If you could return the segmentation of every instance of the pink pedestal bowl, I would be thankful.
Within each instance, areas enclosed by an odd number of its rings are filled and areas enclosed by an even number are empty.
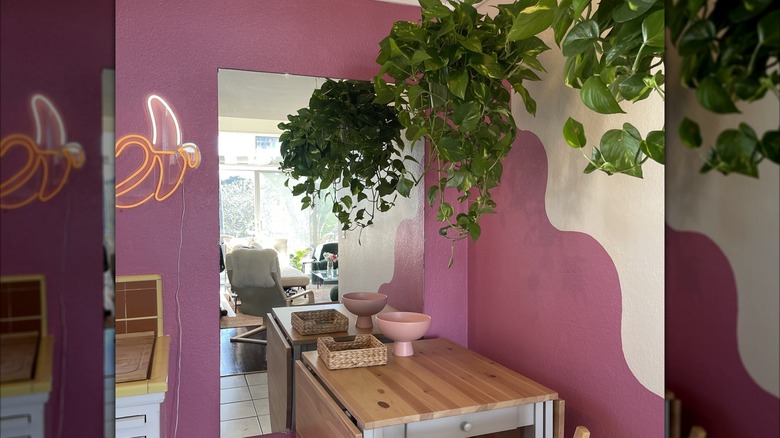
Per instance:
[[[425,314],[412,312],[387,312],[377,315],[377,323],[384,336],[391,339],[395,342],[393,353],[396,356],[410,356],[414,354],[411,341],[419,339],[426,333],[430,326],[431,321],[431,317]]]
[[[355,326],[359,328],[369,329],[373,328],[372,316],[380,312],[385,306],[387,302],[387,295],[379,293],[369,292],[355,292],[342,295],[341,300],[348,311],[358,316]]]

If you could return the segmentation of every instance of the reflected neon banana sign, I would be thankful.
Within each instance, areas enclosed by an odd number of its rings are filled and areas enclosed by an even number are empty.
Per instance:
[[[63,188],[67,182],[72,169],[81,169],[85,161],[84,150],[79,143],[67,141],[66,130],[61,116],[51,100],[40,94],[34,94],[30,100],[35,126],[35,140],[26,134],[14,133],[0,140],[0,161],[2,161],[3,177],[0,183],[0,209],[13,209],[22,207],[36,200],[47,202],[56,196]]]
[[[182,134],[177,117],[172,109],[164,99],[157,95],[152,95],[147,98],[147,108],[151,124],[151,141],[143,135],[135,134],[126,135],[117,140],[115,147],[117,178],[115,197],[115,207],[120,208],[133,208],[152,200],[160,202],[171,196],[180,186],[188,169],[196,169],[201,163],[201,154],[195,143],[182,143]]]

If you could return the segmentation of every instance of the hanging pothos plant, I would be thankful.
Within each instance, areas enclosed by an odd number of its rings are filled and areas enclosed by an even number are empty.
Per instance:
[[[309,102],[309,107],[298,110],[297,114],[288,116],[289,122],[277,125],[284,131],[280,137],[282,161],[279,169],[289,177],[285,182],[295,196],[302,195],[302,210],[314,204],[320,199],[332,197],[333,211],[345,231],[371,225],[376,211],[384,212],[390,209],[398,195],[408,197],[413,184],[405,165],[405,160],[415,160],[410,156],[403,156],[404,144],[401,137],[401,127],[393,107],[374,102],[375,94],[371,82],[349,80],[339,81],[328,79],[313,94]]]
[[[625,113],[619,102],[626,101],[633,103],[647,98],[655,92],[663,99],[664,7],[663,0],[600,0],[596,9],[594,0],[563,0],[558,7],[553,25],[554,37],[566,58],[564,70],[564,83],[570,87],[579,89],[582,102],[590,109],[601,114]],[[642,164],[649,158],[661,164],[665,161],[664,129],[651,131],[644,137],[631,123],[624,123],[621,129],[612,129],[603,134],[598,146],[594,146],[589,157],[584,151],[587,141],[582,124],[570,117],[563,127],[564,138],[571,147],[582,150],[588,164],[583,172],[590,173],[598,169],[608,174],[621,173],[642,178]]]
[[[551,26],[555,12],[556,0],[528,0],[499,6],[495,18],[480,14],[473,6],[475,0],[449,1],[449,8],[437,0],[421,0],[422,22],[396,22],[389,36],[382,40],[377,61],[381,66],[380,74],[373,79],[378,103],[393,103],[409,141],[428,140],[429,154],[424,173],[413,181],[420,184],[426,171],[435,172],[435,182],[427,191],[427,202],[437,208],[437,219],[445,224],[438,232],[453,241],[469,237],[475,240],[480,236],[479,218],[484,214],[493,213],[496,205],[489,192],[498,185],[502,172],[502,161],[507,155],[516,136],[516,125],[511,113],[510,96],[506,83],[521,96],[528,112],[535,115],[536,104],[522,84],[524,80],[540,80],[536,72],[545,70],[536,57],[549,48],[535,35]],[[456,209],[444,198],[447,190],[457,191],[459,203],[468,203],[468,211],[456,214]],[[389,83],[382,77],[386,74],[395,80]]]
[[[780,2],[769,0],[743,0],[739,2],[716,2],[712,9],[705,0],[668,2],[671,41],[676,47],[682,59],[681,82],[685,86],[696,90],[696,97],[700,105],[708,110],[718,114],[739,113],[735,103],[740,101],[751,102],[761,99],[770,91],[775,99],[780,100],[780,75],[778,71],[778,56],[780,52]],[[776,129],[765,132],[760,138],[747,123],[741,123],[737,129],[726,129],[717,136],[716,143],[703,158],[705,163],[701,169],[702,174],[714,169],[724,174],[735,173],[758,177],[758,164],[765,158],[780,164],[780,131]],[[679,128],[679,134],[684,145],[691,148],[698,148],[703,144],[698,124],[685,117]]]

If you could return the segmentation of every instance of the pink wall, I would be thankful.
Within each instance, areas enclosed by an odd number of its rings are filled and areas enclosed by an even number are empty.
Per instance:
[[[165,330],[172,338],[169,390],[163,409],[163,435],[173,437],[178,418],[177,436],[218,436],[219,422],[219,367],[217,299],[218,277],[216,250],[219,236],[217,206],[218,182],[217,147],[217,68],[227,68],[347,78],[370,79],[378,70],[374,62],[380,40],[388,34],[394,21],[417,19],[419,8],[368,1],[331,0],[327,1],[279,0],[259,2],[219,2],[202,0],[183,3],[148,1],[118,2],[116,14],[117,88],[117,135],[148,132],[144,100],[149,93],[157,93],[166,99],[177,114],[183,133],[183,141],[196,142],[202,154],[202,166],[186,175],[182,191],[162,203],[147,203],[139,208],[117,211],[117,275],[160,273],[163,279]],[[180,355],[177,317],[177,294],[182,323],[181,383],[177,381],[175,362]],[[176,389],[180,385],[177,408]]]
[[[1,234],[0,273],[4,275],[42,274],[46,276],[49,332],[55,339],[53,387],[46,409],[47,436],[101,437],[103,433],[103,310],[102,241],[101,72],[103,68],[113,67],[113,2],[84,0],[68,2],[21,0],[3,0],[1,19],[2,81],[1,85],[0,138],[15,132],[35,136],[35,129],[29,102],[32,94],[41,93],[49,97],[57,107],[64,121],[68,140],[80,143],[86,154],[85,167],[72,173],[63,191],[47,203],[35,202],[19,209],[0,211]]]
[[[666,359],[665,370],[668,387],[681,400],[684,416],[683,431],[688,431],[693,424],[700,425],[715,436],[780,436],[780,400],[757,385],[746,371],[739,354],[737,339],[737,289],[732,267],[726,257],[713,241],[702,234],[678,231],[666,227]]]
[[[629,369],[623,356],[621,338],[621,291],[616,269],[608,254],[592,237],[581,233],[559,231],[551,225],[545,211],[545,193],[548,170],[545,150],[539,139],[531,132],[521,131],[505,163],[501,185],[495,192],[498,214],[484,218],[481,238],[469,248],[468,291],[468,333],[469,347],[557,391],[566,402],[566,436],[571,436],[576,425],[586,425],[595,436],[616,437],[657,437],[663,435],[664,401],[639,383]]]

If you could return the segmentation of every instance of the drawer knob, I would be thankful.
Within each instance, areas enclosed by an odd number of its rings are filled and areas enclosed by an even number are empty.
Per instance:
[[[461,423],[460,427],[462,431],[466,432],[470,432],[472,429],[472,424],[469,422],[465,421]]]

